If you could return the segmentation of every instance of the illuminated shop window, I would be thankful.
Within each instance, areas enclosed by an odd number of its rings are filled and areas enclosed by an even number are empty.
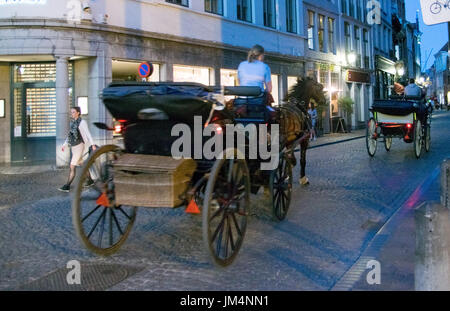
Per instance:
[[[193,82],[200,83],[206,85],[210,85],[210,69],[206,67],[193,67],[189,66],[173,65],[173,78],[174,82]]]

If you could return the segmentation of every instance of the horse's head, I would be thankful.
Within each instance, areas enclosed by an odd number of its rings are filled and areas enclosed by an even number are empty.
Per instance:
[[[326,99],[325,94],[323,90],[324,89],[323,85],[319,83],[311,77],[298,77],[297,82],[289,91],[284,101],[292,102],[306,110],[311,99],[313,99],[318,106],[326,105]]]

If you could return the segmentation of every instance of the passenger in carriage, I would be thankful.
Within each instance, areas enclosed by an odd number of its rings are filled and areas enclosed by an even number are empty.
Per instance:
[[[404,95],[407,96],[418,96],[416,97],[422,96],[422,90],[419,86],[415,84],[415,79],[411,78],[409,81],[408,87],[407,85],[404,90]]]
[[[241,62],[238,68],[238,77],[240,86],[259,86],[262,91],[266,93],[266,99],[267,97],[266,105],[270,106],[274,102],[273,98],[271,94],[272,90],[271,71],[268,65],[264,63],[264,54],[265,52],[263,47],[259,45],[254,45],[248,53],[247,61]]]

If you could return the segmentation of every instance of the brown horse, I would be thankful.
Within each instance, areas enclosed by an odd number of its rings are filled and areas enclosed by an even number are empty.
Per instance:
[[[320,106],[326,105],[326,98],[323,89],[323,85],[308,77],[306,78],[299,77],[296,84],[290,90],[284,100],[284,103],[278,108],[280,113],[278,114],[280,127],[281,142],[288,152],[288,156],[294,167],[296,163],[294,151],[297,145],[300,145],[300,178],[299,182],[304,186],[310,183],[305,173],[306,161],[306,152],[309,144],[310,132],[312,125],[307,106],[312,99]]]

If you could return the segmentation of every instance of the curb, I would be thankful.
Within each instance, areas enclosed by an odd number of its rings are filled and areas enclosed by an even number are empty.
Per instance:
[[[365,135],[363,136],[359,136],[346,139],[335,141],[327,143],[325,143],[308,147],[308,149],[312,149],[337,144],[351,141],[364,138],[367,136]],[[296,152],[300,151],[300,148],[298,148],[293,151]]]

